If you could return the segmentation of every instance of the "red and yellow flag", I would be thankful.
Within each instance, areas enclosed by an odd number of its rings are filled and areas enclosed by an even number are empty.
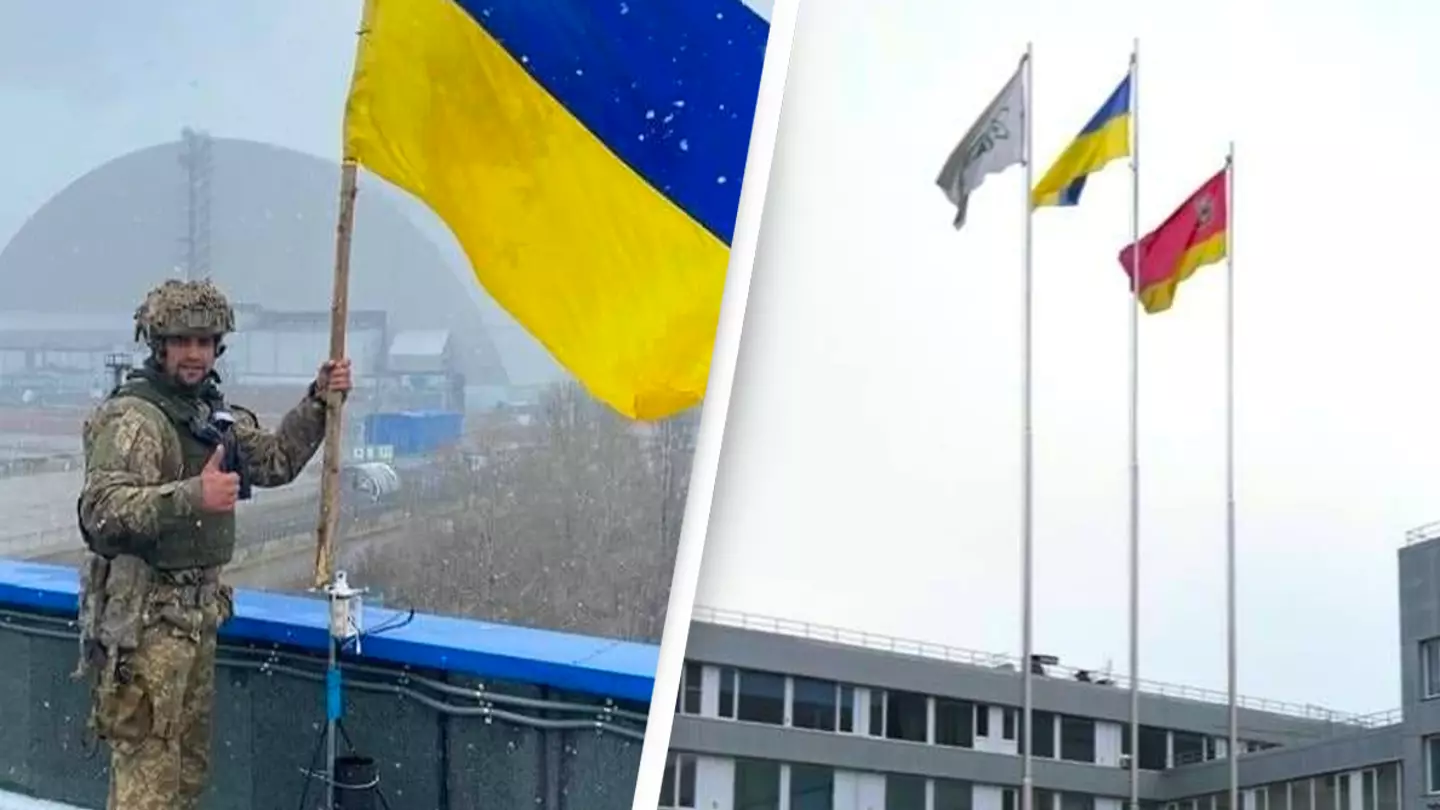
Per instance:
[[[1198,268],[1225,259],[1227,248],[1228,211],[1227,185],[1228,166],[1211,178],[1170,215],[1164,223],[1141,239],[1139,246],[1139,297],[1146,312],[1153,315],[1171,308],[1179,284],[1189,278]],[[1127,277],[1132,276],[1134,245],[1127,245],[1118,256]]]

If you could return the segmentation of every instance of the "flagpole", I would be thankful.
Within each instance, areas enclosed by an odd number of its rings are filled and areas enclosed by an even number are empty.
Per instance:
[[[1134,42],[1130,63],[1132,203],[1132,248],[1130,324],[1129,396],[1129,535],[1130,750],[1130,810],[1139,810],[1139,672],[1138,665],[1139,643],[1139,530],[1138,379],[1139,373],[1138,350],[1140,259],[1139,240],[1139,173],[1140,151],[1138,65],[1138,36]]]
[[[1236,518],[1235,497],[1234,426],[1234,287],[1233,235],[1235,222],[1234,207],[1234,141],[1229,146],[1226,164],[1226,212],[1225,216],[1226,266],[1225,339],[1226,364],[1226,503],[1227,609],[1228,706],[1229,746],[1228,766],[1230,809],[1239,810],[1238,758],[1240,753],[1238,739],[1237,654]]]
[[[1021,810],[1033,810],[1032,736],[1033,728],[1033,588],[1033,505],[1032,360],[1032,228],[1033,208],[1031,194],[1032,184],[1032,43],[1027,43],[1023,65],[1023,162],[1024,236],[1022,298],[1022,494],[1022,670],[1023,674],[1022,727],[1022,787]]]

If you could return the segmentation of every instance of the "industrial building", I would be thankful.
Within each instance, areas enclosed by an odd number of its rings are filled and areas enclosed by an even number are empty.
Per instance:
[[[133,343],[133,321],[126,315],[0,312],[0,406],[88,406],[111,387],[115,365],[134,366],[143,360],[145,350]],[[402,410],[422,408],[465,410],[465,378],[454,352],[451,333],[445,330],[413,330],[392,332],[385,311],[352,311],[349,316],[347,351],[357,374],[357,402],[373,402],[377,409]],[[262,413],[278,414],[289,408],[315,375],[318,366],[328,354],[329,311],[277,312],[241,303],[237,305],[237,332],[226,340],[227,350],[216,365],[230,398]]]
[[[1019,810],[1022,671],[1019,659],[698,608],[689,638],[660,807],[702,810]],[[1366,717],[1248,697],[1239,702],[1241,810],[1390,810],[1440,807],[1440,529],[1412,531],[1398,554],[1402,708]],[[1141,806],[1147,810],[1228,810],[1228,696],[1193,688],[1142,682],[1138,746],[1129,739],[1129,688],[1123,680],[1036,657],[1034,687],[1034,777],[1036,810],[1121,810],[1129,800],[1131,751],[1139,757]]]

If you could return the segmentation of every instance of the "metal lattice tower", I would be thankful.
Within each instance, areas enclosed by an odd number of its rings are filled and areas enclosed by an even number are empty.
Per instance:
[[[181,133],[181,152],[179,161],[183,171],[186,203],[185,212],[185,231],[182,240],[182,254],[180,266],[185,279],[198,279],[210,275],[210,237],[213,164],[212,159],[212,140],[207,133],[195,131],[187,127]]]

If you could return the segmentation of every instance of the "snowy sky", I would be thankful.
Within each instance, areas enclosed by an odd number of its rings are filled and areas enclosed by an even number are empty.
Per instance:
[[[1440,16],[1418,0],[1182,4],[1027,0],[1015,3],[819,0],[803,4],[777,156],[701,587],[701,602],[988,649],[1018,648],[1018,286],[1021,191],[1018,171],[990,179],[973,199],[969,226],[957,235],[933,178],[946,153],[1010,73],[1028,38],[1036,43],[1036,170],[1040,172],[1122,77],[1133,36],[1141,36],[1142,220],[1150,228],[1220,165],[1227,140],[1237,140],[1238,408],[1243,691],[1364,711],[1397,703],[1394,551],[1405,529],[1440,516],[1428,496],[1440,466],[1425,346],[1440,285],[1426,239],[1440,163],[1428,146],[1440,121],[1440,58],[1419,42]],[[125,4],[23,0],[0,10],[0,105],[14,124],[0,130],[7,193],[0,195],[0,243],[56,191],[105,159],[173,138],[184,125],[333,157],[360,3],[245,0],[218,19],[212,7],[170,0]],[[1125,666],[1125,299],[1114,255],[1128,235],[1128,172],[1117,164],[1092,181],[1080,209],[1036,214],[1037,648],[1078,664]],[[1142,430],[1145,568],[1142,676],[1224,687],[1221,276],[1213,267],[1183,289],[1175,311],[1142,324]]]
[[[338,161],[341,122],[352,66],[361,1],[236,0],[219,6],[172,0],[137,0],[123,4],[73,0],[10,0],[0,5],[0,109],[6,110],[7,125],[0,129],[0,160],[4,160],[5,193],[0,194],[0,246],[4,245],[34,212],[61,189],[100,164],[134,150],[177,139],[183,126],[206,130],[214,135],[268,142]],[[424,207],[399,199],[400,206],[436,239],[481,305],[505,321],[468,277],[467,263],[448,230]],[[740,0],[768,21],[774,0]]]
[[[1431,355],[1439,284],[1431,244],[1440,162],[1431,146],[1440,124],[1440,57],[1420,37],[1440,25],[1440,11],[1418,0],[1177,3],[1039,0],[1009,3],[819,0],[802,3],[699,589],[699,603],[988,650],[1019,651],[1019,305],[1023,195],[1020,170],[990,178],[972,199],[969,225],[958,235],[934,178],[947,153],[1012,72],[1028,40],[1034,40],[1036,178],[1124,76],[1134,36],[1140,37],[1141,220],[1148,231],[1222,165],[1228,141],[1236,140],[1237,414],[1242,693],[1364,712],[1399,704],[1396,551],[1406,529],[1440,517],[1433,493],[1440,467]],[[1119,162],[1092,179],[1079,209],[1038,211],[1035,218],[1036,648],[1075,665],[1127,669],[1127,295],[1116,254],[1129,237],[1129,169]],[[1224,689],[1223,268],[1213,265],[1181,289],[1175,310],[1141,322],[1142,588],[1141,677]]]

